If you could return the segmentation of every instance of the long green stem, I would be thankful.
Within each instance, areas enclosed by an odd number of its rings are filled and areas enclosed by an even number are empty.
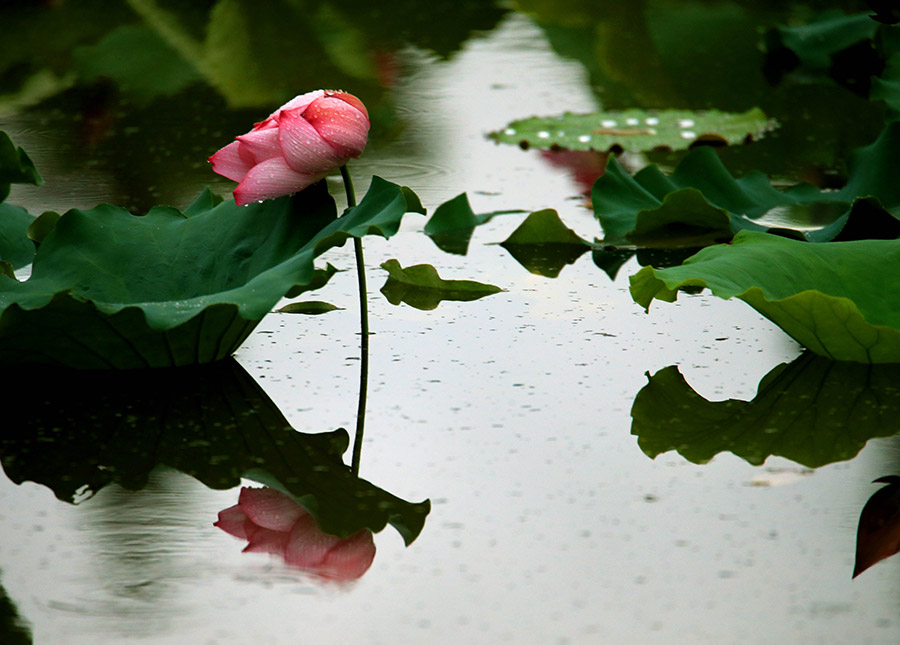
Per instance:
[[[360,463],[365,420],[369,354],[369,335],[366,280],[365,275],[365,265],[361,238],[354,237],[354,247],[357,272],[360,314],[360,378],[356,428],[352,454],[351,472],[358,476]],[[341,173],[347,197],[348,209],[356,206],[355,194],[350,176],[346,166],[340,166]]]

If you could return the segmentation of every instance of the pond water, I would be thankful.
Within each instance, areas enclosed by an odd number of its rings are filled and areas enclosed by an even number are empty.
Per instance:
[[[756,466],[726,451],[700,466],[671,451],[650,459],[631,433],[634,400],[652,374],[675,364],[695,392],[709,400],[752,399],[764,375],[802,352],[784,333],[741,302],[690,294],[644,312],[628,294],[628,277],[640,268],[632,257],[612,280],[585,254],[553,279],[527,271],[501,245],[525,215],[503,215],[476,229],[466,256],[445,254],[421,231],[426,219],[412,213],[394,239],[365,238],[372,333],[366,422],[360,476],[408,501],[432,500],[421,535],[408,547],[390,526],[374,536],[378,554],[366,574],[350,585],[325,584],[263,553],[242,553],[243,543],[212,526],[218,512],[237,503],[238,489],[214,490],[178,470],[157,468],[144,488],[132,492],[112,483],[77,504],[61,503],[49,488],[33,483],[0,482],[0,582],[5,590],[10,642],[61,643],[498,643],[752,643],[756,642],[887,643],[900,641],[898,564],[889,560],[851,581],[858,517],[879,476],[892,474],[900,454],[896,438],[872,439],[856,458],[814,468],[775,456]],[[510,10],[472,33],[447,57],[408,43],[390,50],[390,78],[375,109],[393,112],[361,159],[350,164],[360,192],[374,173],[415,189],[428,209],[466,191],[475,211],[556,208],[565,223],[588,240],[602,233],[572,176],[535,152],[491,143],[484,135],[521,116],[597,110],[601,103],[584,64],[557,51],[536,19]],[[73,90],[36,107],[6,111],[0,126],[29,151],[47,183],[39,188],[15,187],[9,200],[36,212],[116,201],[140,209],[159,201],[184,205],[207,183],[225,195],[233,186],[210,172],[204,158],[272,107],[236,108],[197,127],[216,106],[208,91],[187,92],[158,111],[139,105],[140,119],[131,123],[118,102],[99,118],[115,121],[87,153],[65,137],[84,124],[85,114],[66,110],[85,96]],[[322,316],[269,314],[238,352],[236,360],[295,429],[312,434],[355,425],[360,358],[355,283],[349,270],[312,295],[344,308]],[[386,277],[381,262],[432,263],[444,278],[480,280],[505,291],[474,302],[444,302],[432,311],[392,305],[378,292]],[[322,257],[343,270],[353,268],[350,245]],[[309,75],[304,81],[353,89],[350,79]]]

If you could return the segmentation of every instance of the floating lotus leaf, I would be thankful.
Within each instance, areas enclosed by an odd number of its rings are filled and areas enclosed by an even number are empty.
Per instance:
[[[77,368],[116,369],[174,366],[211,362],[229,356],[284,295],[292,297],[326,283],[334,268],[316,269],[313,258],[353,237],[376,233],[387,238],[396,232],[408,205],[402,188],[376,177],[360,204],[337,219],[335,206],[323,183],[291,196],[239,208],[231,199],[221,203],[207,191],[183,213],[171,207],[156,207],[140,218],[110,204],[66,213],[43,241],[35,256],[31,278],[23,283],[0,275],[0,363],[55,363]]]
[[[468,245],[475,227],[488,222],[496,215],[523,212],[519,210],[499,211],[482,214],[475,214],[471,207],[466,194],[463,193],[437,207],[434,213],[424,227],[424,231],[440,249],[448,253],[463,255],[467,253]]]
[[[531,213],[523,222],[501,245],[521,264],[530,272],[539,275],[555,278],[566,265],[574,263],[579,257],[590,249],[592,245],[580,237],[571,229],[565,226],[554,209],[547,209]]]
[[[568,113],[547,117],[533,117],[512,122],[505,129],[489,133],[489,137],[500,143],[514,144],[527,148],[607,151],[611,149],[634,151],[647,151],[660,148],[676,150],[686,149],[699,143],[718,145],[737,144],[760,137],[774,125],[759,108],[754,108],[741,114],[727,113],[717,111],[653,110],[632,109],[624,111],[577,114]]]
[[[741,231],[730,244],[707,247],[678,266],[662,269],[645,267],[631,277],[630,292],[635,301],[648,309],[653,299],[674,302],[678,289],[706,287],[716,296],[727,299],[737,296],[781,328],[798,342],[818,354],[835,360],[868,363],[900,363],[900,276],[892,267],[900,266],[900,240],[873,240],[811,244],[765,233]]]
[[[854,458],[870,438],[892,436],[900,431],[897,421],[900,410],[900,365],[865,365],[836,362],[807,352],[791,363],[779,365],[762,379],[753,400],[708,401],[693,390],[675,366],[666,367],[650,377],[647,385],[637,394],[632,409],[632,434],[637,436],[640,449],[650,457],[674,450],[693,463],[706,463],[720,452],[730,452],[755,465],[761,465],[769,456],[780,456],[812,468]]]
[[[389,259],[380,266],[390,274],[381,291],[391,304],[398,305],[402,302],[421,310],[433,310],[444,300],[471,301],[502,291],[500,287],[469,280],[443,280],[432,265],[424,264],[403,268],[396,259]]]
[[[290,303],[278,309],[278,312],[283,313],[311,315],[321,315],[333,311],[342,309],[342,308],[330,303],[322,301],[302,301]]]

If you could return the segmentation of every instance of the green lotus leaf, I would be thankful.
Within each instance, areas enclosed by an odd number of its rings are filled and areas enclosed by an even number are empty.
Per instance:
[[[502,291],[500,287],[469,280],[443,280],[432,265],[424,264],[402,268],[397,259],[389,259],[380,265],[388,272],[389,276],[381,291],[392,305],[398,305],[403,302],[419,310],[433,310],[443,301],[472,301]]]
[[[335,269],[316,269],[313,258],[353,237],[376,234],[388,237],[396,233],[408,205],[403,189],[376,176],[362,202],[339,218],[323,182],[296,195],[239,207],[231,200],[220,202],[207,191],[183,213],[171,207],[157,207],[139,218],[116,206],[102,205],[87,211],[69,210],[44,239],[35,256],[31,278],[23,283],[0,276],[0,363],[51,362],[79,368],[116,369],[171,366],[210,362],[229,356],[283,296],[293,297],[324,284]]]
[[[27,183],[40,186],[42,180],[32,161],[21,147],[16,146],[5,132],[0,131],[0,262],[6,263],[8,269],[17,269],[30,263],[34,255],[34,246],[27,236],[27,231],[34,219],[25,209],[4,202],[9,193],[12,183]]]
[[[738,400],[708,401],[689,386],[676,366],[669,366],[650,376],[648,384],[637,394],[632,409],[632,434],[637,436],[639,448],[650,457],[674,450],[693,463],[704,464],[721,452],[730,452],[755,465],[762,465],[769,456],[780,456],[812,468],[854,458],[870,438],[892,436],[898,433],[897,419],[900,414],[900,364],[866,365],[838,362],[806,352],[793,362],[777,366],[761,380],[756,396],[750,402]]]
[[[880,77],[873,78],[869,96],[874,99],[884,100],[888,110],[888,118],[895,120],[900,119],[900,54],[895,53],[887,59],[884,69]]]
[[[33,243],[27,236],[27,232],[34,219],[25,209],[6,203],[0,203],[0,260],[7,262],[16,270],[32,262],[35,250]]]
[[[780,46],[792,51],[800,64],[811,69],[827,70],[831,67],[834,56],[859,42],[872,39],[878,28],[878,23],[872,19],[868,13],[847,15],[839,11],[825,11],[815,20],[806,24],[793,26],[778,26],[769,39],[770,49]]]
[[[0,131],[0,202],[4,201],[8,195],[11,183],[27,183],[39,186],[43,181],[24,149],[15,145],[4,131]]]
[[[521,264],[530,272],[539,275],[555,278],[566,265],[573,263],[593,246],[584,240],[571,229],[566,227],[555,210],[546,209],[531,213],[523,222],[501,245]]]
[[[686,260],[683,265],[664,269],[645,267],[630,278],[630,291],[634,300],[648,310],[653,298],[673,303],[680,288],[705,286],[714,295],[726,299],[738,297],[781,328],[799,343],[818,354],[835,360],[868,363],[900,363],[900,277],[888,268],[900,264],[900,240],[872,240],[810,244],[770,234],[742,231],[728,244],[708,247]]]
[[[690,245],[696,241],[722,239],[741,230],[778,230],[814,242],[828,241],[841,235],[851,218],[866,220],[854,223],[855,235],[867,237],[886,237],[879,225],[888,218],[896,219],[891,210],[900,205],[900,184],[895,179],[896,168],[900,168],[900,124],[890,123],[874,144],[855,150],[850,160],[850,175],[846,186],[838,191],[821,191],[807,183],[778,190],[761,172],[753,171],[736,180],[711,148],[705,147],[690,151],[669,177],[652,164],[631,176],[611,157],[605,174],[594,183],[592,194],[594,212],[604,230],[606,243],[615,244],[649,244]],[[858,218],[854,208],[858,199],[875,197],[882,208],[880,218]]]
[[[760,109],[754,108],[740,114],[727,113],[716,111],[663,110],[631,110],[585,114],[565,114],[547,117],[532,117],[511,122],[505,129],[492,132],[487,136],[500,143],[514,144],[527,148],[607,151],[613,149],[633,151],[646,151],[661,148],[683,150],[699,143],[710,143],[716,145],[740,144],[749,139],[756,139],[775,126]]]
[[[467,253],[468,247],[474,228],[489,221],[496,215],[524,212],[519,210],[498,211],[482,214],[475,214],[471,207],[466,194],[463,193],[438,206],[434,213],[424,227],[424,231],[440,249],[448,253],[462,255]]]
[[[283,313],[311,315],[321,315],[333,311],[342,309],[342,308],[330,303],[322,301],[302,301],[290,303],[278,309],[278,312]]]
[[[378,532],[391,523],[409,544],[420,534],[430,508],[429,502],[409,503],[354,475],[340,456],[349,448],[349,434],[343,429],[321,433],[297,433],[263,390],[232,358],[213,365],[131,372],[49,370],[38,366],[24,367],[5,388],[5,395],[29,413],[19,421],[7,424],[0,438],[0,461],[8,477],[14,482],[33,481],[49,487],[61,501],[80,502],[112,482],[132,491],[146,487],[151,472],[160,467],[176,469],[215,489],[239,487],[242,478],[251,478],[272,485],[292,496],[314,515],[323,531],[345,537],[363,528]]]
[[[146,102],[160,95],[172,95],[203,78],[191,63],[180,56],[178,52],[155,31],[146,25],[133,25],[123,25],[112,30],[93,46],[75,48],[73,55],[73,66],[83,80],[92,81],[101,78],[114,80],[121,90],[138,100]]]

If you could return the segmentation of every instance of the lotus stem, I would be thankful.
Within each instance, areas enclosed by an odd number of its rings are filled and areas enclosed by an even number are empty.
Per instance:
[[[356,427],[352,455],[351,472],[358,477],[360,463],[366,410],[369,348],[369,338],[367,294],[362,238],[354,237],[354,248],[357,271],[360,317],[360,369],[359,392]],[[345,164],[340,169],[347,198],[348,209],[356,207],[356,200],[351,178]]]

